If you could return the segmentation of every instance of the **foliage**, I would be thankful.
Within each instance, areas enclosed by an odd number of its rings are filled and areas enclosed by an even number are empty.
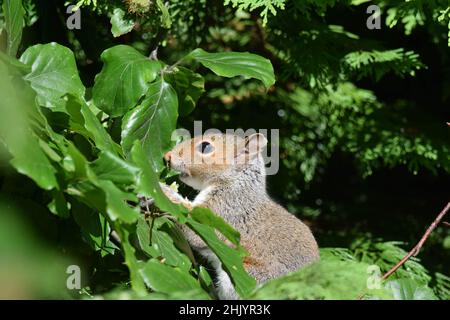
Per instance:
[[[0,70],[1,204],[6,214],[0,217],[0,256],[10,258],[0,261],[1,296],[14,292],[8,285],[32,297],[131,299],[215,299],[212,288],[214,276],[192,251],[177,227],[182,223],[198,234],[221,260],[241,297],[258,299],[449,299],[450,281],[447,272],[450,253],[444,239],[450,237],[448,229],[436,229],[422,253],[424,259],[413,258],[377,289],[368,289],[369,279],[376,279],[400,260],[445,199],[450,169],[447,127],[449,94],[448,49],[450,42],[450,9],[446,0],[378,1],[384,23],[381,30],[365,30],[367,1],[207,0],[196,1],[82,0],[56,4],[31,0],[14,1],[0,0]],[[268,181],[271,194],[311,226],[322,248],[320,262],[255,289],[255,281],[244,270],[242,260],[245,253],[239,245],[239,233],[208,209],[195,208],[192,212],[169,201],[160,190],[159,181],[173,182],[177,175],[164,167],[161,156],[174,145],[170,135],[178,127],[190,128],[195,119],[202,119],[205,126],[224,128],[280,128],[280,173]],[[82,290],[76,292],[63,289],[68,264],[80,265],[83,276]],[[82,9],[82,30],[70,31],[65,28],[66,6],[70,4]],[[4,260],[17,267],[15,284],[6,281]],[[155,208],[142,207],[141,196],[154,199]],[[21,265],[31,265],[37,273],[19,273]],[[231,248],[218,239],[218,232],[234,244]],[[16,250],[26,254],[14,261]]]
[[[224,221],[209,217],[213,212],[203,210],[201,215],[208,224],[202,224],[187,216],[186,210],[170,203],[161,192],[159,185],[159,174],[163,169],[162,156],[171,146],[171,134],[175,128],[178,111],[177,91],[164,79],[164,74],[177,73],[175,69],[157,61],[151,61],[129,46],[116,46],[105,51],[102,55],[104,67],[95,80],[92,92],[92,101],[85,101],[85,89],[78,75],[73,53],[67,48],[55,43],[30,46],[17,61],[12,53],[2,61],[2,95],[18,99],[2,106],[6,109],[26,107],[30,110],[20,115],[25,127],[28,143],[24,146],[16,144],[15,127],[5,126],[7,131],[2,133],[2,139],[12,156],[11,163],[18,171],[32,179],[42,188],[50,191],[54,198],[48,205],[50,211],[61,218],[68,218],[69,210],[80,218],[85,205],[93,209],[90,216],[83,215],[86,222],[76,219],[85,234],[94,241],[93,250],[103,250],[109,234],[102,234],[101,247],[89,230],[84,229],[87,224],[93,224],[101,216],[112,230],[118,234],[125,262],[129,269],[132,289],[140,296],[146,293],[144,282],[155,292],[169,293],[191,289],[203,290],[197,278],[192,277],[191,271],[199,273],[199,269],[191,269],[192,263],[172,244],[173,240],[162,231],[159,237],[159,222],[144,230],[140,229],[140,237],[155,237],[155,247],[144,251],[152,258],[145,263],[138,258],[138,250],[130,240],[138,234],[138,220],[142,219],[136,207],[138,193],[153,198],[158,207],[171,213],[179,223],[185,223],[198,233],[219,257],[235,283],[237,291],[241,294],[248,294],[254,285],[254,280],[245,273],[239,253],[220,242],[213,230],[227,227]],[[196,50],[187,56],[202,63],[219,75],[230,76],[241,75],[255,77],[270,85],[274,80],[273,71],[269,61],[247,53],[222,54],[222,60],[214,61],[215,55]],[[108,133],[111,128],[100,121],[103,114],[122,121],[121,144],[117,144]],[[35,102],[20,99],[19,90],[29,91],[31,97],[36,97]],[[226,231],[235,244],[237,234]],[[14,29],[8,28],[8,35],[16,36]],[[259,68],[262,72],[254,73],[252,68]],[[244,60],[250,67],[239,65]],[[166,223],[172,230],[176,225]],[[173,284],[166,282],[168,278],[173,279]],[[20,86],[12,86],[12,82],[18,82]]]
[[[352,300],[360,298],[367,299],[423,300],[432,300],[437,299],[432,290],[425,284],[411,280],[406,277],[377,284],[377,274],[372,274],[371,266],[378,266],[374,260],[367,259],[363,261],[358,259],[349,252],[345,252],[345,258],[341,250],[326,248],[321,250],[321,261],[302,270],[279,279],[271,281],[264,285],[256,292],[252,298],[259,299],[287,299],[291,300],[304,299],[313,300],[334,299],[341,299]]]

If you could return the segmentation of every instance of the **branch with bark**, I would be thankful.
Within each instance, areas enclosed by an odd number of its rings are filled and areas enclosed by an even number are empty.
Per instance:
[[[432,232],[438,225],[450,209],[450,201],[438,215],[426,231],[422,237],[419,241],[408,254],[404,257],[393,267],[382,276],[382,280],[385,280],[403,265],[413,256],[417,256],[420,250]],[[448,222],[444,222],[442,223],[448,225]]]

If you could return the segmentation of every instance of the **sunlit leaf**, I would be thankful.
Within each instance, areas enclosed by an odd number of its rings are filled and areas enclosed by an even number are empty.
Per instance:
[[[140,168],[141,172],[140,174],[136,175],[136,183],[138,192],[147,197],[152,198],[159,209],[177,216],[182,221],[183,216],[187,214],[187,209],[179,205],[172,203],[165,195],[161,189],[158,177],[150,165],[150,163],[139,141],[136,141],[131,152],[131,157],[136,166]]]
[[[430,288],[411,279],[397,279],[389,282],[385,284],[385,288],[389,290],[392,294],[395,300],[435,300],[437,299],[434,293]]]
[[[145,57],[135,49],[129,46],[123,45],[119,45],[108,49],[102,53],[101,58],[104,64],[100,73],[96,76],[93,91],[93,100],[96,107],[102,110],[112,117],[121,116],[136,105],[141,97],[145,94],[148,89],[151,82],[154,81],[160,68],[160,64]]]
[[[80,99],[84,99],[85,89],[79,77],[77,68],[73,52],[69,49],[56,43],[40,44],[28,48],[22,55],[20,60],[31,67],[31,73],[27,74],[24,79],[30,82],[32,88],[36,91],[38,103],[43,106],[54,108],[62,109],[65,103],[63,99],[65,95],[70,94]]]
[[[275,83],[275,79],[273,67],[269,60],[258,55],[245,52],[234,52],[210,53],[198,48],[191,52],[188,56],[188,58],[192,58],[211,70],[219,76],[228,77],[243,76],[247,78],[254,78],[262,81],[267,89]]]
[[[118,37],[129,32],[133,29],[134,25],[135,24],[133,20],[125,18],[125,11],[119,8],[115,8],[112,15],[110,20],[112,27],[111,26],[111,31],[114,37]]]
[[[126,114],[123,120],[122,135],[122,145],[126,153],[129,153],[135,141],[139,140],[145,153],[150,161],[152,171],[161,172],[164,167],[163,162],[163,156],[165,152],[169,151],[172,145],[171,139],[173,132],[176,128],[176,123],[178,114],[177,109],[178,104],[176,92],[168,83],[163,80],[159,80],[151,84],[144,100],[137,107]]]
[[[147,262],[140,272],[146,284],[153,290],[157,292],[167,293],[171,293],[179,291],[191,291],[189,290],[203,291],[200,285],[189,273],[181,271],[180,269],[171,267],[152,259]],[[205,293],[203,298],[207,299],[210,297]]]
[[[97,160],[92,163],[92,169],[96,174],[99,179],[108,180],[118,184],[123,184],[128,185],[132,184],[135,179],[135,177],[140,170],[129,163],[125,161],[118,156],[111,152],[105,151],[100,154]]]
[[[19,45],[21,41],[22,35],[22,31],[24,24],[24,17],[25,11],[22,5],[22,0],[4,0],[2,6],[5,22],[5,28],[7,35],[7,54],[11,56],[16,56]]]
[[[220,260],[224,269],[230,276],[234,284],[236,290],[241,297],[245,297],[252,292],[256,284],[255,279],[248,275],[246,271],[244,270],[241,257],[237,251],[229,247],[217,238],[214,229],[208,226],[199,223],[189,218],[187,224],[191,229],[197,233],[208,246],[217,256]]]

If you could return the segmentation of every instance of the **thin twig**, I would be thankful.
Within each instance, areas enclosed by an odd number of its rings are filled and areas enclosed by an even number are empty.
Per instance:
[[[447,226],[450,227],[450,222],[444,221],[441,223]]]
[[[424,244],[432,232],[437,226],[442,219],[446,214],[450,208],[450,203],[449,201],[443,210],[442,210],[433,222],[426,231],[425,233],[415,247],[393,267],[387,272],[383,275],[382,280],[385,280],[397,270],[409,259],[413,256],[417,256],[417,255]]]

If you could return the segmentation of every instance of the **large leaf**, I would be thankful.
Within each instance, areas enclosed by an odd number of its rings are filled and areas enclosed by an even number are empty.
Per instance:
[[[417,282],[411,279],[397,279],[389,282],[385,284],[385,288],[389,290],[392,294],[395,300],[435,300],[437,299],[432,289],[425,285]]]
[[[272,280],[265,283],[252,294],[249,298],[254,299],[264,300],[268,299],[272,300],[355,300],[361,297],[366,297],[370,299],[393,299],[389,292],[381,287],[378,289],[368,289],[368,283],[370,275],[368,271],[369,264],[357,261],[344,261],[338,256],[325,252],[321,249],[321,260],[311,265],[289,274]]]
[[[121,116],[135,106],[148,89],[150,83],[154,81],[160,68],[160,63],[150,60],[132,47],[124,45],[118,45],[104,51],[101,56],[104,65],[101,71],[96,77],[93,89],[93,99],[94,103],[97,107],[113,117]]]
[[[110,227],[105,218],[93,208],[88,207],[77,201],[71,201],[72,206],[71,212],[76,222],[79,226],[84,239],[93,250],[100,251],[101,255],[104,256],[108,254],[113,254],[117,248],[115,244],[111,242],[109,235],[110,231]]]
[[[189,258],[178,250],[175,245],[173,240],[158,224],[163,225],[165,219],[157,219],[155,224],[155,228],[152,233],[153,237],[153,241],[157,244],[160,250],[165,263],[172,266],[178,267],[182,270],[189,271],[191,266],[191,262]]]
[[[140,246],[144,251],[152,257],[157,258],[161,257],[166,264],[176,267],[178,267],[182,270],[189,271],[191,267],[191,263],[189,258],[178,250],[169,234],[162,230],[160,227],[166,223],[167,219],[163,218],[150,218],[148,222],[141,216],[138,221],[138,225],[137,234]],[[150,239],[150,234],[151,236],[151,242]]]
[[[188,219],[187,224],[192,230],[196,232],[221,261],[224,269],[230,276],[234,284],[236,290],[240,296],[245,297],[250,294],[255,287],[256,283],[255,279],[248,275],[243,266],[242,259],[239,252],[229,247],[221,241],[218,238],[213,228],[199,223],[192,219]]]
[[[150,164],[139,141],[135,141],[131,154],[132,159],[136,166],[140,168],[141,173],[135,177],[138,192],[147,197],[152,198],[159,209],[165,212],[168,212],[178,217],[180,221],[183,221],[183,217],[187,214],[187,209],[180,205],[177,205],[171,202],[165,195],[161,189],[159,182],[158,177],[150,165]]]
[[[135,253],[135,248],[131,244],[129,238],[130,232],[120,224],[115,223],[115,228],[118,232],[121,240],[121,244],[125,258],[125,263],[130,271],[130,275],[131,285],[133,289],[138,295],[142,296],[148,293],[145,287],[144,280],[140,272],[141,262],[137,260]]]
[[[108,180],[118,184],[131,185],[139,171],[139,169],[133,166],[116,155],[108,151],[105,151],[100,154],[99,158],[92,163],[92,168],[96,174],[99,179]]]
[[[14,57],[9,56],[1,51],[0,52],[0,61],[1,61],[7,66],[8,66],[10,74],[13,75],[18,75],[22,77],[23,76],[31,72],[31,67],[23,63]]]
[[[115,8],[112,15],[110,20],[112,27],[111,26],[111,31],[114,37],[118,37],[129,32],[133,29],[134,25],[135,24],[133,20],[125,18],[125,11],[119,8]]]
[[[171,147],[171,139],[173,131],[176,129],[176,123],[178,114],[177,109],[178,104],[177,99],[177,95],[172,86],[163,80],[159,80],[151,84],[145,98],[139,106],[132,110],[124,117],[122,131],[122,145],[126,153],[129,153],[135,141],[139,140],[144,150],[150,161],[152,169],[160,173],[164,167],[163,162],[163,156]]]
[[[69,95],[64,111],[70,115],[70,129],[82,135],[93,143],[99,150],[104,151],[111,152],[115,154],[122,154],[121,147],[113,141],[111,137],[93,112],[88,104],[83,100],[81,100]]]
[[[108,151],[116,153],[120,151],[120,146],[116,144],[106,130],[101,124],[97,117],[94,114],[87,104],[82,103],[81,108],[81,113],[84,118],[84,125],[87,131],[91,134],[91,138],[94,142],[97,148],[104,151]]]
[[[24,23],[24,15],[25,11],[22,5],[22,0],[4,0],[3,3],[3,8],[2,6],[5,22],[5,27],[7,35],[7,46],[6,51],[8,55],[15,57],[22,37],[22,31]]]
[[[27,140],[25,140],[23,144],[19,145],[11,143],[9,144],[10,139],[6,138],[5,140],[9,150],[13,156],[11,163],[19,173],[26,175],[35,181],[41,188],[49,190],[58,186],[55,175],[56,171],[40,147],[37,137],[29,130],[22,131],[29,136]]]
[[[158,246],[154,243],[153,238],[150,231],[150,224],[149,224],[152,220],[157,218],[150,218],[147,220],[142,214],[138,219],[136,229],[136,234],[138,241],[139,246],[142,251],[148,256],[155,258],[161,257],[161,253]]]
[[[137,202],[137,197],[133,194],[123,191],[110,180],[101,180],[96,174],[86,159],[76,147],[69,141],[66,153],[71,160],[66,170],[72,172],[72,178],[75,182],[70,185],[68,192],[73,195],[80,197],[87,204],[96,208],[100,211],[106,213],[111,221],[118,221],[130,224],[135,223],[139,216],[139,211],[127,204],[128,201]],[[129,175],[122,170],[132,170],[134,173],[133,168],[129,167],[120,169],[120,175],[116,172],[115,179],[124,180],[130,180],[123,175]],[[104,175],[107,170],[102,170],[105,168],[102,164],[105,160],[101,160],[96,169]],[[117,164],[113,165],[117,171]],[[110,157],[115,157],[111,153]],[[99,166],[103,169],[99,170]]]
[[[85,89],[79,77],[77,68],[73,52],[69,49],[56,43],[51,43],[42,45],[41,44],[30,47],[22,54],[20,60],[31,67],[32,71],[24,77],[31,85],[38,95],[37,100],[40,105],[53,108],[63,108],[65,103],[64,96],[70,94],[80,99],[84,99]]]
[[[254,78],[262,81],[267,89],[275,83],[275,79],[273,67],[269,60],[258,55],[245,52],[235,52],[209,53],[199,48],[191,52],[187,57],[192,58],[211,70],[218,75],[226,77],[243,76],[249,78]]]
[[[178,268],[174,268],[152,259],[148,261],[140,271],[145,283],[153,290],[157,292],[168,293],[180,292],[193,290],[196,291],[203,291],[200,285],[188,272],[184,272]],[[204,298],[208,300],[209,296],[204,292]]]
[[[33,179],[41,188],[49,190],[58,186],[55,175],[56,171],[41,148],[40,143],[46,145],[46,142],[40,142],[31,129],[28,117],[25,111],[34,106],[34,100],[26,99],[23,90],[20,93],[13,84],[8,72],[8,67],[0,60],[0,98],[0,111],[2,115],[0,118],[0,138],[7,148],[13,157],[11,164],[15,167],[17,171]]]
[[[101,188],[105,192],[106,196],[106,202],[107,206],[106,210],[109,216],[112,221],[119,220],[125,223],[135,223],[139,217],[139,211],[132,208],[125,202],[130,201],[137,201],[137,199],[131,194],[121,191],[116,185],[109,181],[101,180],[97,182],[97,186]]]
[[[174,245],[190,259],[193,264],[196,264],[196,261],[193,252],[189,243],[182,232],[177,224],[172,220],[162,217],[158,220],[160,220],[164,222],[160,228],[161,230],[165,232],[170,236],[173,241]]]
[[[193,262],[195,264],[195,258],[188,242],[180,230],[176,226],[174,222],[164,217],[149,217],[145,219],[143,215],[138,219],[137,228],[137,235],[139,244],[141,248],[148,256],[156,258],[164,257],[166,263],[173,266],[177,266],[184,270],[188,270]],[[152,231],[149,230],[153,227]],[[184,255],[179,252],[180,250]],[[157,234],[155,236],[155,230]],[[150,240],[150,234],[152,239]]]

